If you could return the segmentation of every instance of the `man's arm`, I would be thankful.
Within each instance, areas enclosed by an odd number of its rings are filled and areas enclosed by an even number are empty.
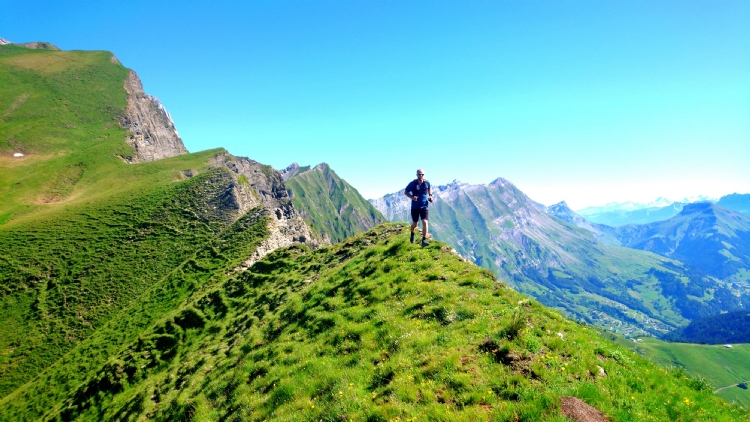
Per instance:
[[[432,186],[428,187],[428,199],[431,203],[432,201],[432,196],[431,187]]]

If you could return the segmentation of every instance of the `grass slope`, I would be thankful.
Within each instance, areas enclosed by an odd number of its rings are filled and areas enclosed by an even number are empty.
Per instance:
[[[221,195],[232,179],[227,170],[217,169],[200,175],[185,182],[163,186],[141,195],[124,195],[117,203],[90,204],[54,214],[54,218],[38,219],[0,231],[0,277],[3,281],[0,293],[0,351],[0,397],[26,382],[104,325],[123,308],[192,260],[208,247],[216,248],[212,262],[221,263],[240,260],[252,252],[242,247],[240,256],[225,253],[226,245],[216,245],[222,233],[230,228],[234,215],[215,211],[215,206],[220,206]],[[207,264],[197,265],[184,280],[196,277]]]
[[[488,268],[514,288],[537,299],[545,305],[561,310],[568,315],[626,335],[663,335],[691,319],[736,309],[750,297],[746,291],[687,269],[683,264],[656,254],[599,242],[591,232],[548,215],[520,190],[504,179],[498,179],[488,185],[469,185],[458,182],[434,188],[437,198],[430,211],[430,230],[436,238],[453,246],[461,255],[483,267]],[[374,201],[375,205],[394,221],[408,221],[409,200],[399,192]]]
[[[287,189],[291,191],[293,204],[307,222],[318,232],[329,237],[333,242],[337,242],[355,234],[369,229],[386,221],[377,209],[359,194],[357,190],[342,179],[326,164],[322,163],[313,168],[303,167],[285,182]]]
[[[386,224],[330,247],[312,251],[300,246],[276,251],[243,273],[223,278],[187,300],[156,323],[144,328],[136,340],[124,343],[105,363],[92,368],[85,380],[72,389],[60,383],[66,366],[51,368],[34,384],[0,403],[1,419],[118,420],[152,419],[157,420],[420,420],[565,420],[559,409],[559,396],[573,394],[601,410],[615,421],[668,420],[736,420],[750,415],[715,398],[705,384],[656,367],[644,359],[500,284],[490,272],[470,264],[452,253],[447,245],[437,242],[424,249],[409,243],[405,225]],[[609,375],[597,376],[600,365]]]
[[[123,84],[128,72],[106,52],[72,52],[31,50],[12,45],[0,47],[0,281],[0,398],[8,395],[65,356],[74,356],[83,349],[88,357],[79,361],[80,367],[62,367],[71,383],[86,376],[88,366],[104,361],[110,351],[178,304],[214,272],[223,274],[249,255],[257,243],[266,235],[265,214],[257,210],[236,223],[239,216],[225,204],[227,190],[232,188],[235,176],[224,169],[209,170],[211,160],[224,150],[214,150],[131,166],[114,156],[131,154],[118,120],[127,102]],[[88,347],[93,333],[107,341]],[[116,319],[127,308],[132,319]],[[183,181],[185,173],[200,175]],[[24,158],[13,158],[15,152],[25,153]],[[129,321],[131,326],[117,324]],[[117,329],[105,330],[113,324]]]
[[[673,343],[645,337],[641,342],[634,343],[628,340],[620,341],[625,345],[662,367],[677,367],[684,368],[685,372],[696,377],[703,377],[708,380],[714,390],[729,386],[715,393],[729,402],[737,402],[750,409],[750,391],[735,386],[739,383],[750,381],[750,344],[734,344],[732,349],[725,348],[721,345],[706,345],[686,343]]]
[[[127,132],[116,123],[126,104],[126,94],[122,85],[129,71],[121,65],[110,61],[111,52],[99,52],[32,50],[12,45],[0,46],[0,170],[0,224],[37,212],[44,212],[84,196],[106,194],[121,187],[129,178],[121,181],[123,164],[114,154],[132,154],[132,149],[124,141]],[[25,153],[23,158],[14,158],[13,153]]]

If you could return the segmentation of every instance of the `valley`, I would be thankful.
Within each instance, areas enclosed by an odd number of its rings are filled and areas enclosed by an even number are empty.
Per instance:
[[[138,76],[106,51],[62,51],[47,43],[0,44],[0,292],[0,421],[33,420],[420,420],[564,420],[571,417],[563,401],[576,400],[609,420],[741,420],[750,417],[748,408],[719,399],[712,391],[744,374],[716,371],[708,384],[686,354],[665,351],[656,340],[635,354],[630,344],[597,328],[629,336],[664,335],[696,318],[746,307],[748,293],[742,273],[746,216],[719,207],[688,204],[673,220],[624,230],[589,223],[563,205],[540,206],[505,178],[481,186],[457,182],[437,187],[430,222],[436,240],[424,248],[408,241],[408,200],[399,192],[369,202],[325,163],[277,169],[219,148],[189,153],[162,102],[144,92]],[[703,266],[677,245],[690,245],[691,236],[664,239],[660,232],[698,225],[721,260],[719,267]],[[686,370],[658,366],[671,352]],[[744,361],[746,348],[738,345],[732,366]],[[726,388],[716,393],[731,400],[740,393]],[[697,225],[696,214],[718,223]],[[718,354],[704,353],[700,359],[719,359]]]

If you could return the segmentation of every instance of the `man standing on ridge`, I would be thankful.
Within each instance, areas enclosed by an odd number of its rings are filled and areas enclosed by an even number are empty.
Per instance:
[[[417,178],[409,183],[403,193],[412,200],[411,207],[411,212],[412,220],[410,241],[414,243],[414,232],[420,218],[422,219],[422,227],[423,225],[421,246],[427,246],[428,230],[428,203],[432,201],[431,185],[424,177],[424,171],[421,169],[417,169]]]

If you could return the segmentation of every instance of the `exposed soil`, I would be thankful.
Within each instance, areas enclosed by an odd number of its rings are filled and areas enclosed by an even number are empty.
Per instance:
[[[610,421],[603,413],[579,399],[575,397],[567,396],[565,397],[561,397],[561,409],[564,416],[571,419],[576,422],[608,422]]]

